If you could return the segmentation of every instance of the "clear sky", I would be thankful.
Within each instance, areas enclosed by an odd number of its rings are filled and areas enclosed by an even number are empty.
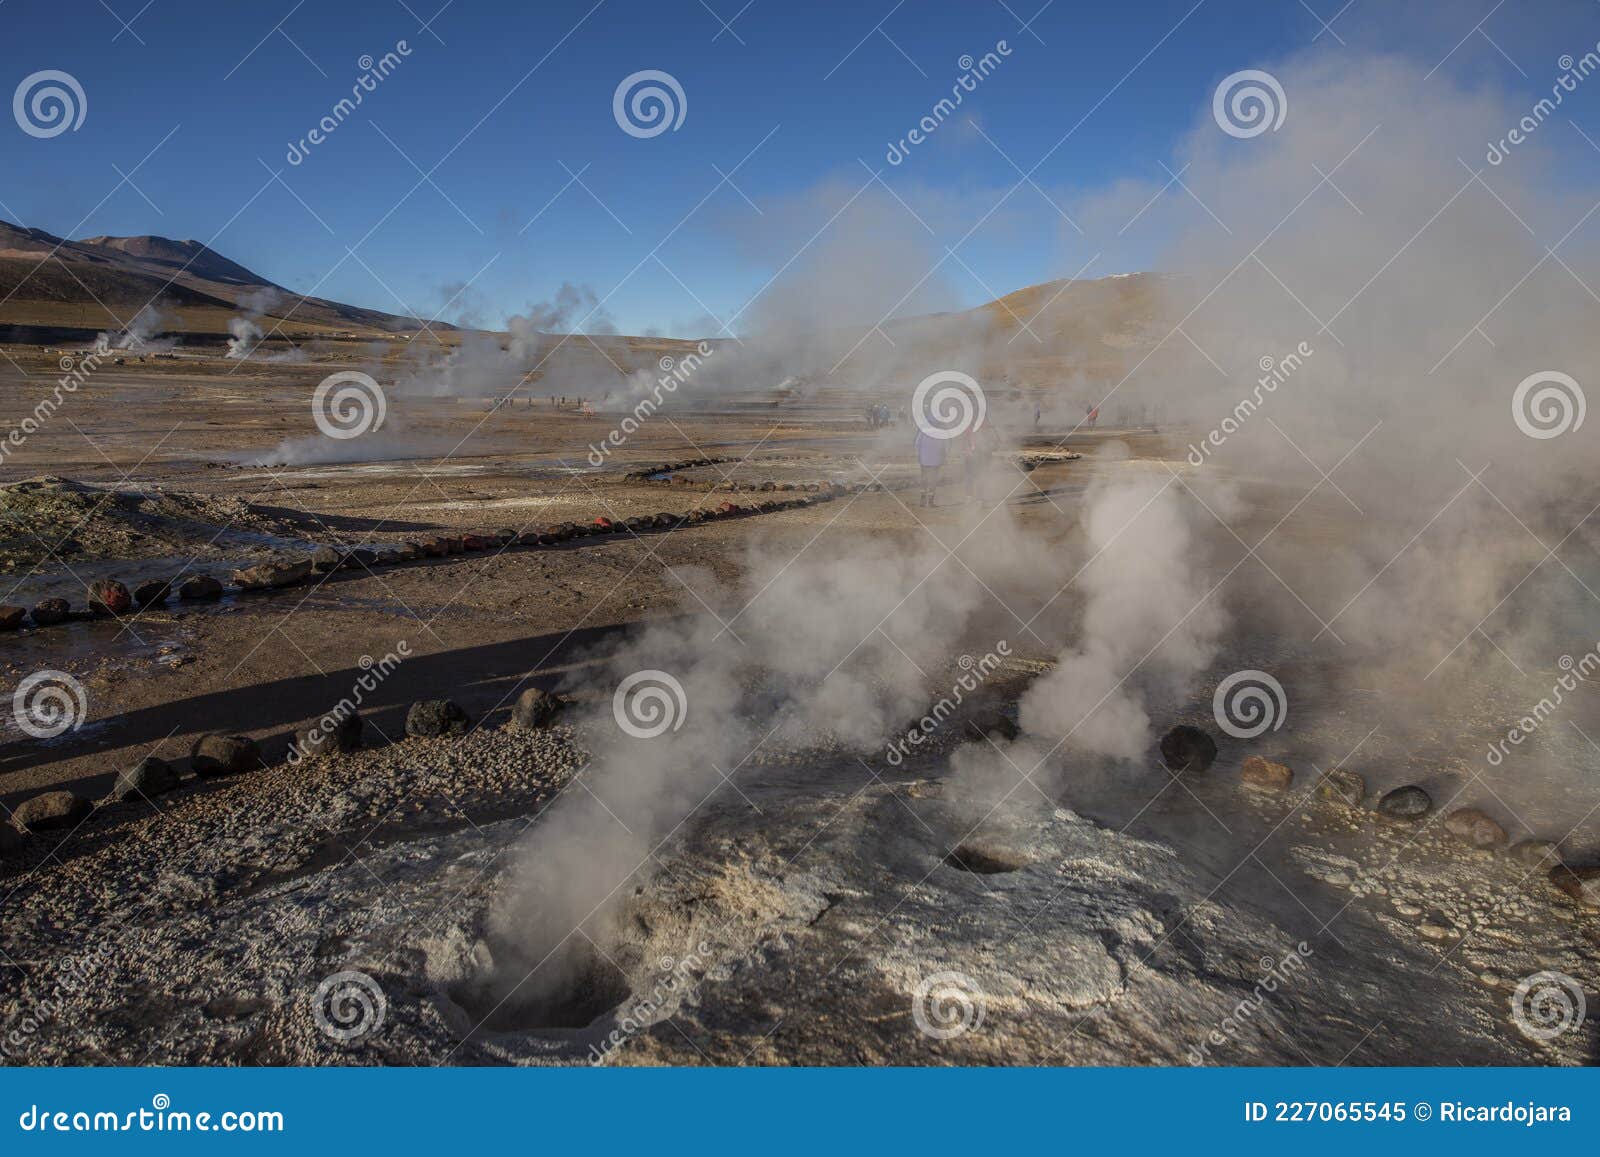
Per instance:
[[[737,316],[852,193],[897,207],[937,250],[957,249],[941,273],[958,305],[1081,270],[1086,277],[1159,265],[1162,237],[1136,229],[1084,237],[1069,222],[1082,198],[1122,180],[1164,186],[1177,142],[1209,113],[1212,92],[1224,76],[1305,53],[1401,52],[1460,82],[1547,94],[1563,53],[1582,54],[1600,41],[1600,7],[1590,0],[1439,0],[1429,5],[1359,0],[1144,0],[1086,5],[1062,0],[588,0],[512,3],[483,0],[260,0],[0,0],[4,93],[42,69],[69,72],[83,88],[88,108],[81,128],[42,140],[0,121],[0,215],[62,235],[151,233],[197,239],[291,289],[399,312],[495,326],[569,282],[592,291],[618,329],[691,334]],[[612,108],[622,78],[648,68],[672,74],[685,94],[682,125],[649,138],[623,132]],[[966,57],[980,58],[1004,41],[1009,52],[925,142],[891,165],[885,154],[958,83]],[[368,57],[380,58],[404,41],[407,55],[298,165],[286,156],[358,84]],[[1589,100],[1562,109],[1600,141],[1600,83]]]

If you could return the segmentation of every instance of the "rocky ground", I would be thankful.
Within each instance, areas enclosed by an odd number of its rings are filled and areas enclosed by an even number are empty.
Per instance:
[[[509,528],[531,544],[313,574],[292,586],[0,634],[8,688],[43,669],[71,674],[86,694],[80,727],[40,740],[0,711],[0,899],[0,1049],[9,1063],[1489,1063],[1588,1064],[1600,1057],[1595,1021],[1543,1041],[1512,1015],[1521,982],[1547,970],[1600,992],[1600,916],[1548,882],[1549,866],[1466,845],[1442,824],[1457,807],[1483,807],[1518,841],[1551,839],[1577,864],[1600,854],[1592,791],[1567,777],[1506,809],[1480,778],[1482,749],[1549,681],[1465,680],[1424,721],[1376,727],[1384,687],[1336,683],[1308,631],[1237,638],[1211,674],[1271,663],[1297,705],[1292,727],[1254,747],[1227,740],[1207,773],[1069,765],[1050,792],[1021,791],[991,812],[952,777],[939,745],[902,764],[812,738],[783,750],[761,749],[655,852],[564,993],[535,1000],[506,980],[518,966],[484,931],[515,852],[538,845],[545,808],[585,784],[585,708],[610,695],[590,679],[598,653],[642,623],[693,612],[686,575],[737,581],[752,541],[791,555],[816,542],[959,540],[977,515],[952,500],[929,512],[903,502],[904,442],[824,414],[716,413],[678,430],[659,424],[598,469],[579,453],[612,423],[563,411],[429,414],[412,431],[447,443],[476,428],[473,457],[257,466],[249,458],[297,432],[304,392],[197,372],[159,383],[130,375],[9,460],[4,516],[13,545],[63,533],[82,553],[16,550],[5,603],[82,594],[102,576],[136,586],[186,567],[219,576],[281,554]],[[1139,469],[1170,449],[1150,432],[1102,431],[1029,453],[1028,485],[1011,500],[1020,533],[1049,535],[1096,470]],[[290,763],[290,742],[403,643],[408,656],[363,703],[365,749]],[[678,522],[693,509],[796,497],[779,487],[874,479],[885,487],[747,518]],[[1313,563],[1344,533],[1335,500],[1313,498],[1278,534]],[[1054,656],[996,613],[1019,652],[987,708],[1004,712]],[[527,685],[570,694],[574,709],[549,730],[512,727],[511,704]],[[471,734],[405,738],[410,705],[447,696],[463,708]],[[230,775],[196,776],[195,744],[211,732],[247,737],[249,757]],[[1313,793],[1318,774],[1348,752],[1370,788],[1355,808]],[[171,762],[178,785],[113,802],[115,779],[148,755]],[[539,544],[541,527],[659,515],[667,525]],[[1425,787],[1435,807],[1416,825],[1380,817],[1377,798],[1406,783]],[[1161,720],[1210,726],[1208,697],[1154,703]],[[60,824],[22,836],[35,796],[66,791]],[[1579,736],[1550,731],[1560,764],[1594,765]],[[1287,789],[1270,768],[1240,779],[1252,754],[1293,769]],[[1302,495],[1261,503],[1262,531]],[[163,442],[173,415],[214,414]],[[342,1032],[381,1005],[381,1024]]]

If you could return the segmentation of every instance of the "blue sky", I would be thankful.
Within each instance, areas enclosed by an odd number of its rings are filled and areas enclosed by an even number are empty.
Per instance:
[[[1063,223],[1081,196],[1123,179],[1161,184],[1177,143],[1210,113],[1210,94],[1224,75],[1306,53],[1402,52],[1457,82],[1547,93],[1561,53],[1581,54],[1600,38],[1600,6],[1586,1],[1397,3],[1341,0],[1177,0],[1085,5],[1061,0],[856,0],[613,0],[516,4],[441,0],[226,4],[179,0],[0,0],[5,92],[39,69],[66,70],[84,87],[89,111],[80,130],[36,140],[5,122],[0,134],[0,214],[55,233],[191,236],[294,290],[429,317],[470,280],[443,318],[494,325],[570,282],[592,290],[618,329],[692,334],[740,312],[845,197],[867,184],[869,200],[904,199],[935,252],[964,239],[944,279],[953,306],[1077,271],[1092,251],[1102,254],[1085,276],[1160,265],[1159,231],[1084,239]],[[624,133],[613,118],[613,93],[623,77],[648,68],[671,73],[687,95],[682,126],[645,140]],[[953,86],[965,55],[980,57],[1004,40],[1011,51],[948,122],[895,166],[884,155]],[[410,55],[298,166],[285,156],[358,80],[362,56],[380,57],[404,40]],[[1021,175],[1033,176],[985,218]]]

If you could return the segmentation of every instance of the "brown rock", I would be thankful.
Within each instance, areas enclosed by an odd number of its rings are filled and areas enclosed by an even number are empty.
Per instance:
[[[596,532],[603,533],[609,533],[615,531],[615,525],[612,519],[603,515],[594,519],[592,526]]]
[[[196,774],[208,778],[253,770],[261,766],[259,748],[251,737],[239,735],[209,734],[199,738],[192,751],[191,765]]]
[[[1407,785],[1392,790],[1381,798],[1377,806],[1379,813],[1389,818],[1406,822],[1415,822],[1420,820],[1432,810],[1433,804],[1431,798],[1422,787],[1414,785]]]
[[[42,600],[35,605],[31,613],[34,623],[40,626],[54,625],[66,620],[71,615],[71,607],[67,600],[57,597],[50,597]]]
[[[564,705],[563,699],[536,687],[525,690],[517,699],[511,713],[511,722],[514,727],[525,730],[539,730],[549,726]]]
[[[1366,795],[1367,787],[1364,777],[1357,773],[1343,768],[1334,768],[1321,777],[1316,788],[1317,794],[1324,798],[1343,803],[1352,808],[1360,806]]]
[[[1552,884],[1585,907],[1600,908],[1600,866],[1574,868],[1563,865],[1553,869],[1550,874]]]
[[[93,809],[91,802],[69,791],[59,790],[36,795],[20,803],[13,812],[13,821],[18,827],[31,831],[43,831],[73,828]]]
[[[171,588],[171,580],[152,580],[141,584],[135,588],[133,595],[135,602],[142,607],[157,605],[166,601],[170,594]]]
[[[0,605],[0,631],[14,631],[22,625],[27,614],[26,608],[10,605]]]
[[[1293,771],[1286,765],[1271,761],[1259,756],[1251,756],[1244,761],[1240,774],[1241,781],[1248,786],[1266,790],[1279,791],[1288,790],[1293,780]]]
[[[426,557],[441,557],[449,553],[447,542],[443,537],[431,536],[421,540],[418,544]]]
[[[1553,841],[1542,839],[1530,839],[1518,843],[1511,847],[1508,854],[1517,862],[1529,867],[1538,867],[1550,861],[1559,862],[1560,856],[1557,844]]]
[[[1203,772],[1214,762],[1217,752],[1215,741],[1204,730],[1188,725],[1176,725],[1161,738],[1159,748],[1165,767],[1174,772]]]
[[[452,555],[463,553],[465,548],[463,536],[445,536],[444,541],[446,555]]]
[[[93,582],[88,589],[88,600],[90,611],[98,615],[120,615],[132,608],[132,598],[127,588],[116,580],[106,579]]]
[[[1462,841],[1475,847],[1484,848],[1498,847],[1506,843],[1508,838],[1504,828],[1481,810],[1473,808],[1462,808],[1450,813],[1443,822],[1444,829]]]
[[[249,590],[274,589],[296,584],[303,581],[311,574],[313,562],[309,559],[290,562],[269,562],[234,572],[231,580],[242,589]]]
[[[178,595],[181,600],[205,600],[219,598],[223,593],[222,583],[214,577],[209,575],[196,575],[186,580],[179,588]]]

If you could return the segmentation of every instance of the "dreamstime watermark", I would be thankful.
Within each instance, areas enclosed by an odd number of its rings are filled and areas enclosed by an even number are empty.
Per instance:
[[[315,389],[312,400],[313,419],[318,429],[326,436],[337,439],[351,439],[380,428],[386,416],[386,397],[380,385],[369,375],[360,371],[340,371],[326,377]]]
[[[1246,421],[1261,407],[1267,396],[1272,394],[1294,374],[1315,351],[1308,342],[1302,341],[1289,353],[1277,359],[1263,354],[1258,364],[1262,373],[1250,395],[1240,399],[1229,415],[1198,444],[1189,443],[1186,459],[1193,466],[1201,466],[1214,450],[1220,448],[1231,435],[1242,429]]]
[[[981,1028],[986,1012],[986,995],[968,976],[958,971],[943,971],[923,977],[914,990],[912,1000],[912,1016],[917,1028],[925,1035],[936,1040],[949,1040]]]
[[[1303,940],[1280,959],[1264,955],[1260,961],[1261,975],[1248,995],[1209,1033],[1200,1045],[1189,1047],[1188,1060],[1191,1065],[1200,1065],[1210,1058],[1211,1050],[1237,1040],[1241,1031],[1261,1009],[1269,996],[1276,992],[1287,979],[1305,969],[1305,962],[1314,952]]]
[[[597,444],[590,443],[588,461],[597,468],[603,465],[613,451],[624,445],[629,437],[662,406],[665,395],[674,393],[698,371],[704,360],[712,356],[714,349],[707,341],[701,340],[694,351],[678,359],[663,354],[657,365],[661,373],[648,396],[636,403],[631,412]]]
[[[1012,51],[1005,39],[997,41],[994,49],[975,60],[971,54],[963,54],[958,60],[958,67],[963,71],[951,87],[951,97],[942,97],[905,137],[889,144],[885,157],[890,166],[898,166],[909,156],[911,149],[927,140],[963,102],[965,95],[975,92],[981,82],[994,72]]]
[[[1225,732],[1237,739],[1254,739],[1267,731],[1280,729],[1287,715],[1288,705],[1284,688],[1275,677],[1264,671],[1249,669],[1231,674],[1220,682],[1214,693],[1213,712],[1216,723]]]
[[[148,1132],[165,1133],[212,1132],[264,1132],[281,1133],[285,1131],[284,1113],[274,1110],[225,1110],[221,1112],[176,1110],[171,1108],[171,1097],[163,1092],[152,1096],[150,1107],[121,1112],[103,1110],[56,1110],[33,1103],[18,1116],[18,1127],[25,1132],[50,1133]]]
[[[26,134],[39,139],[48,139],[82,127],[87,115],[87,98],[82,86],[70,73],[50,68],[33,73],[23,79],[14,92],[13,111],[15,122]]]
[[[347,970],[327,976],[317,987],[313,996],[313,1017],[323,1034],[346,1047],[358,1045],[380,1029],[386,1017],[387,1007],[386,997],[376,980],[364,972]]]
[[[374,662],[370,655],[363,654],[357,664],[364,673],[355,680],[350,692],[301,736],[291,743],[288,752],[288,763],[295,764],[315,755],[322,739],[335,735],[346,721],[356,716],[368,695],[377,689],[411,653],[408,640],[401,639],[393,649]]]
[[[687,713],[687,698],[682,684],[669,673],[653,668],[632,673],[622,680],[613,695],[613,715],[618,725],[626,734],[639,739],[652,739],[671,731],[676,732],[683,726]]]
[[[1511,998],[1512,1017],[1520,1031],[1530,1039],[1546,1042],[1578,1029],[1586,1019],[1586,1002],[1582,986],[1571,976],[1555,971],[1542,971],[1522,978]]]
[[[1505,737],[1489,745],[1486,760],[1490,766],[1500,767],[1512,747],[1519,746],[1545,723],[1565,701],[1565,694],[1574,692],[1578,685],[1600,670],[1600,642],[1576,661],[1569,655],[1561,655],[1557,665],[1565,673],[1552,685],[1550,693],[1544,697],[1508,731]]]
[[[914,390],[911,403],[913,420],[921,432],[936,439],[953,439],[981,426],[986,415],[986,400],[983,390],[974,378],[961,371],[945,370],[929,375]]]
[[[34,672],[23,679],[14,690],[12,704],[14,721],[21,730],[37,739],[52,739],[82,726],[87,716],[88,702],[85,689],[75,677],[65,672],[47,669]]]
[[[1497,166],[1504,162],[1513,148],[1525,142],[1563,102],[1565,95],[1575,92],[1580,83],[1600,68],[1600,42],[1576,61],[1571,54],[1562,54],[1557,63],[1562,72],[1551,88],[1551,96],[1539,100],[1498,142],[1492,141],[1488,143],[1485,159],[1491,166]]]
[[[614,91],[613,104],[614,119],[620,128],[629,135],[641,139],[653,138],[669,130],[676,131],[685,121],[687,110],[686,94],[678,80],[669,73],[654,69],[635,72],[624,78]]]
[[[1287,97],[1279,81],[1271,74],[1261,70],[1249,69],[1236,72],[1224,78],[1215,91],[1213,99],[1213,116],[1219,127],[1230,136],[1242,139],[1253,138],[1270,130],[1275,131],[1283,124],[1287,111]]]
[[[395,48],[376,60],[369,54],[361,56],[357,61],[361,74],[351,88],[351,96],[340,99],[306,136],[289,144],[286,159],[291,166],[298,166],[308,158],[312,149],[321,144],[339,128],[364,101],[365,96],[376,91],[380,83],[389,77],[412,52],[407,40],[396,41]]]
[[[1010,656],[1011,650],[1008,640],[1000,640],[994,649],[976,660],[971,655],[961,655],[956,664],[964,672],[956,680],[948,694],[943,697],[919,720],[901,736],[890,742],[886,757],[891,766],[899,767],[917,746],[918,747],[941,728],[961,705],[966,695],[976,690],[1002,664],[1003,658]]]
[[[0,443],[0,464],[23,445],[28,437],[37,432],[65,402],[66,395],[73,394],[98,368],[106,353],[97,351],[85,354],[76,360],[70,355],[63,355],[58,363],[64,375],[58,379],[50,395],[39,401],[30,414],[11,428]]]
[[[1579,383],[1568,374],[1557,371],[1541,371],[1524,378],[1513,392],[1511,407],[1514,423],[1525,436],[1540,440],[1551,439],[1580,429],[1586,416],[1586,397]]]
[[[686,957],[676,960],[668,955],[658,961],[659,976],[648,994],[631,1000],[614,1014],[615,1025],[602,1040],[589,1046],[590,1064],[601,1065],[613,1051],[655,1023],[661,1011],[675,995],[692,986],[697,976],[703,976],[707,969],[712,946],[702,940]]]

